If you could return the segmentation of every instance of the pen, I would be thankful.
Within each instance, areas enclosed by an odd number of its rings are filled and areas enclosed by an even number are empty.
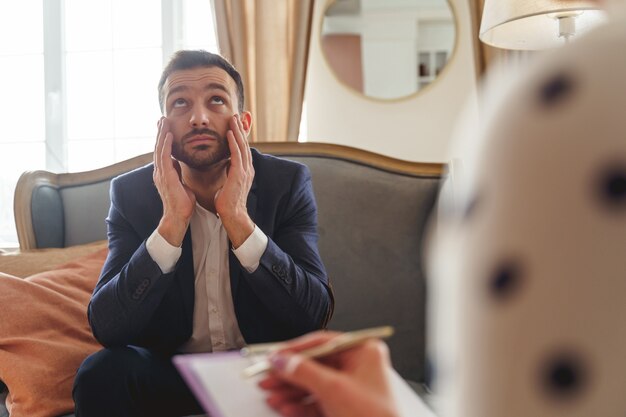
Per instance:
[[[391,336],[395,332],[392,326],[383,326],[381,327],[371,328],[355,331],[343,333],[318,346],[300,351],[298,354],[308,358],[317,358],[348,349],[365,341],[372,338],[386,338]],[[269,370],[271,367],[269,360],[265,359],[246,368],[242,372],[243,376],[247,378]],[[280,344],[270,347],[268,343],[262,347],[267,351],[275,350]],[[242,354],[246,355],[251,353],[251,348],[244,348]]]
[[[284,342],[277,342],[271,343],[264,343],[252,344],[247,346],[240,349],[241,356],[250,356],[260,354],[267,354],[273,351],[278,350],[286,343]]]

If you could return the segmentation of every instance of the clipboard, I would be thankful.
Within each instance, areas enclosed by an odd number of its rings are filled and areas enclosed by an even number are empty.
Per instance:
[[[173,362],[176,367],[205,411],[212,417],[239,417],[244,416],[267,417],[280,417],[277,413],[264,402],[267,394],[256,385],[264,377],[262,374],[244,378],[243,372],[248,366],[265,359],[265,355],[242,356],[238,351],[227,352],[177,355],[173,357]],[[394,370],[390,370],[390,380],[400,416],[405,417],[437,417],[434,413],[425,403]]]
[[[177,355],[172,358],[174,364],[204,410],[212,417],[237,417],[244,416],[267,417],[275,417],[280,416],[264,402],[266,393],[256,386],[264,376],[262,374],[247,378],[243,378],[243,371],[249,366],[264,358],[259,355],[243,357],[239,351],[228,352],[208,353]]]

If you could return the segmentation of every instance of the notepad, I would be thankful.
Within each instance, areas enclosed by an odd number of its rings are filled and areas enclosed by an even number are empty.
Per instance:
[[[259,375],[248,378],[243,378],[243,370],[250,365],[262,359],[256,356],[244,357],[238,352],[193,354],[174,356],[173,361],[198,401],[207,413],[212,417],[236,417],[243,416],[274,417],[278,415],[265,402],[265,393],[257,387],[258,382],[265,376]]]
[[[265,400],[267,393],[259,388],[257,384],[265,376],[259,375],[247,378],[243,376],[243,370],[252,364],[264,359],[263,355],[244,357],[238,352],[193,354],[174,356],[173,360],[175,365],[205,411],[212,417],[239,417],[244,416],[267,417],[276,417],[280,415],[266,404]],[[391,370],[390,380],[401,417],[436,417],[423,401],[395,371]]]

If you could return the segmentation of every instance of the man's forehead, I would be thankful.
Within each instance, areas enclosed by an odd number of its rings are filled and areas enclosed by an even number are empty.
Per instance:
[[[201,67],[191,69],[179,70],[172,72],[167,78],[164,84],[164,90],[166,94],[173,89],[182,87],[197,88],[202,88],[211,84],[223,86],[229,93],[234,93],[236,89],[235,82],[229,74],[221,68],[217,67]]]

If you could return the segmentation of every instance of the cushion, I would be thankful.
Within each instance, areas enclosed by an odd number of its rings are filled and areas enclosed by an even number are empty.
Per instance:
[[[56,267],[83,256],[98,251],[107,245],[106,240],[63,248],[55,248],[28,250],[29,251],[4,252],[0,251],[0,272],[19,277],[26,277],[41,272],[50,270]]]
[[[9,392],[6,401],[11,417],[50,417],[73,412],[74,406],[71,393],[75,372],[85,357],[101,348],[93,336],[87,320],[87,305],[107,254],[107,249],[101,245],[94,252],[51,270],[32,275],[24,279],[0,272],[0,379],[7,385]],[[59,255],[66,249],[50,251]]]

